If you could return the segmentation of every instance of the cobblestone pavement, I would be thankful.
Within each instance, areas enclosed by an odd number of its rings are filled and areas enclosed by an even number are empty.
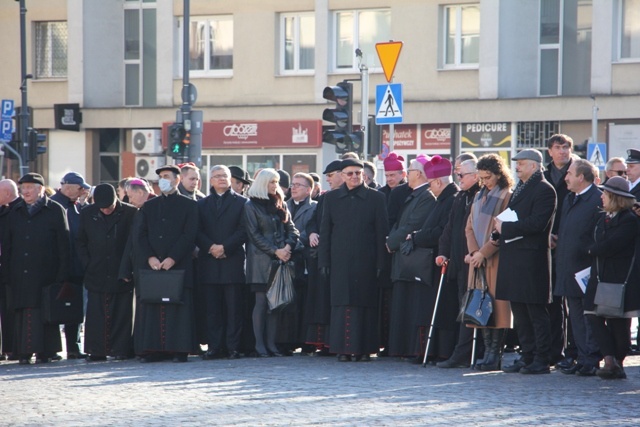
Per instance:
[[[333,357],[296,356],[283,358],[223,360],[205,361],[192,355],[187,363],[165,362],[142,364],[134,360],[87,363],[81,360],[65,360],[48,364],[25,366],[10,361],[0,363],[0,426],[182,426],[205,425],[246,426],[303,426],[307,425],[356,426],[422,426],[426,425],[489,426],[521,425],[640,426],[640,356],[631,356],[625,362],[628,379],[613,381],[564,375],[559,372],[535,376],[499,373],[479,373],[466,369],[440,369],[433,366],[424,367],[393,358],[375,358],[370,362],[339,362]],[[504,357],[507,362],[515,356],[511,354]]]

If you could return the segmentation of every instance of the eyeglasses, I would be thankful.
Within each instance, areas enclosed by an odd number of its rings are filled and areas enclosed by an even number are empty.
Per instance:
[[[623,176],[627,175],[627,174],[626,170],[611,170],[611,172],[613,172],[617,173],[618,176]]]
[[[353,175],[357,176],[361,176],[362,174],[362,170],[356,170],[358,171],[341,172],[344,174],[348,176],[348,177],[352,177]]]
[[[475,172],[471,172],[467,173],[458,173],[456,174],[459,179],[463,179],[465,177],[463,176],[469,175],[474,173]]]
[[[291,188],[301,188],[299,187],[309,188],[309,186],[304,184],[298,183],[292,183],[291,186]]]

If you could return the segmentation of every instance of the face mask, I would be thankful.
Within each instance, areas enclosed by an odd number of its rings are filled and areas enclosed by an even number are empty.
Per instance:
[[[172,185],[170,180],[164,178],[160,178],[158,183],[159,189],[164,193],[168,193],[172,191],[173,189]]]

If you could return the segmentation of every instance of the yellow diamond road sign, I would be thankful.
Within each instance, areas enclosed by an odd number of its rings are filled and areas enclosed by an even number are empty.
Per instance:
[[[389,41],[391,42],[377,43],[376,46],[376,50],[383,68],[387,82],[391,82],[400,52],[404,43],[400,41]]]

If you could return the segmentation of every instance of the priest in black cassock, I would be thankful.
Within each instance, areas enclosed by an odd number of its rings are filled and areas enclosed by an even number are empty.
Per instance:
[[[363,179],[363,163],[354,159],[344,159],[341,165],[342,169],[341,173],[345,183],[337,190],[326,193],[320,233],[319,264],[321,275],[329,277],[331,294],[330,352],[338,354],[340,361],[369,361],[371,354],[379,351],[378,320],[378,280],[385,261],[385,240],[388,233],[388,219],[384,194],[365,185]]]
[[[141,209],[140,227],[135,232],[133,250],[138,269],[169,270],[185,270],[182,304],[138,303],[134,339],[134,347],[142,362],[151,362],[172,356],[174,362],[186,362],[188,354],[196,350],[193,304],[193,254],[198,227],[198,211],[196,202],[180,194],[177,189],[180,179],[180,169],[173,165],[168,165],[155,170],[159,177],[159,185],[162,195],[146,202]]]
[[[84,350],[88,355],[87,361],[97,361],[106,360],[107,356],[112,356],[119,360],[129,358],[133,351],[132,346],[133,284],[118,280],[118,272],[137,208],[118,200],[115,188],[109,184],[99,184],[93,192],[94,204],[88,206],[80,212],[79,225],[76,248],[84,269],[84,285],[88,292],[85,325]]]

